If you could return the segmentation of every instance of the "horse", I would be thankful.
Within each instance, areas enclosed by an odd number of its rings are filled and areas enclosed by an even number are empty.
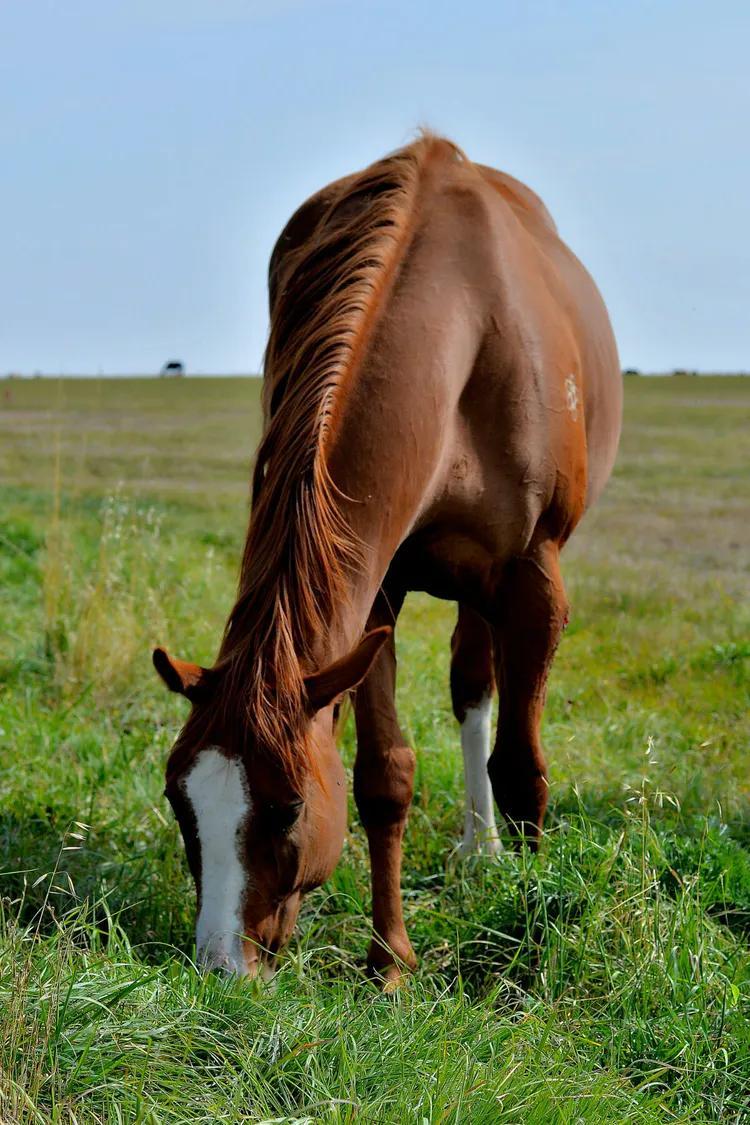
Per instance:
[[[493,795],[514,845],[538,846],[549,791],[540,728],[548,672],[569,612],[559,564],[560,550],[607,481],[614,463],[621,425],[622,387],[617,350],[605,305],[588,272],[564,243],[542,201],[518,179],[471,161],[454,142],[428,133],[361,171],[333,182],[300,205],[273,249],[269,269],[270,332],[264,360],[263,431],[252,476],[251,511],[236,597],[212,668],[181,661],[156,648],[153,663],[168,687],[193,705],[167,761],[165,791],[179,824],[198,897],[196,944],[201,965],[233,974],[268,977],[293,930],[303,895],[324,882],[336,867],[347,829],[347,781],[336,743],[339,704],[353,693],[357,741],[353,792],[370,848],[373,927],[368,968],[389,987],[417,962],[404,925],[401,896],[402,839],[413,790],[415,756],[400,728],[395,703],[396,660],[394,628],[407,591],[418,590],[459,605],[451,646],[450,689],[463,749],[466,807],[462,850],[492,852],[498,845]],[[499,722],[491,754],[491,698],[498,686]]]

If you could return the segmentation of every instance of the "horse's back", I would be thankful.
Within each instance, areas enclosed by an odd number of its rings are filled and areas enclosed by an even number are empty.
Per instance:
[[[562,543],[605,484],[614,460],[619,432],[622,393],[617,353],[606,308],[589,274],[560,238],[549,212],[536,194],[509,175],[462,159],[450,143],[438,143],[423,171],[413,235],[368,346],[364,372],[348,392],[346,414],[361,449],[407,448],[412,452],[405,503],[416,511],[411,528],[421,539],[433,529],[460,524],[484,540],[482,550],[500,556],[521,553],[540,528]],[[270,270],[271,304],[300,251],[327,224],[338,221],[337,200],[347,196],[352,176],[316,192],[291,218],[275,247]],[[370,493],[368,459],[364,454],[353,463],[342,455],[348,481]],[[355,193],[348,197],[346,218],[367,221],[368,197]],[[371,386],[377,386],[380,406],[374,415]],[[442,419],[439,432],[428,421],[432,414]]]
[[[556,234],[557,229],[553,219],[540,197],[525,184],[508,174],[487,166],[475,164],[474,166],[483,178],[506,202],[524,224],[533,229],[541,225]]]

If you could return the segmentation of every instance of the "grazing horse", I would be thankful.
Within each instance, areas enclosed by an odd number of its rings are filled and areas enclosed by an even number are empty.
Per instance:
[[[295,212],[275,245],[269,272],[271,328],[265,359],[264,430],[254,470],[251,515],[236,598],[214,667],[202,668],[154,651],[154,664],[169,688],[187,696],[193,707],[168,760],[166,792],[178,820],[198,893],[197,948],[202,964],[246,975],[267,974],[295,924],[302,896],[332,874],[348,825],[345,774],[336,746],[337,702],[354,688],[357,744],[353,791],[370,846],[374,928],[367,961],[372,971],[391,981],[416,961],[403,922],[400,883],[402,837],[412,794],[415,759],[399,726],[394,699],[396,660],[393,629],[407,591],[416,589],[459,603],[452,643],[451,690],[463,748],[467,792],[463,850],[496,847],[493,796],[514,837],[536,847],[548,796],[540,727],[548,670],[569,613],[558,561],[561,548],[610,475],[621,421],[621,375],[606,308],[588,273],[559,237],[544,204],[525,186],[503,173],[473,163],[449,141],[426,134],[403,149],[321,190]],[[497,683],[500,715],[494,749],[490,755],[490,700]]]

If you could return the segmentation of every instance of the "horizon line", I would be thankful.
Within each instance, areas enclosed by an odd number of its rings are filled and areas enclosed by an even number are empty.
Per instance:
[[[162,374],[158,372],[114,372],[110,373],[96,372],[17,372],[13,371],[0,375],[0,381],[7,382],[27,380],[58,379],[117,379],[178,381],[182,379],[213,379],[230,378],[263,379],[263,372],[184,372],[177,375]],[[682,376],[691,377],[750,377],[750,370],[735,370],[729,371],[692,369],[680,367],[667,370],[648,370],[631,367],[621,368],[622,376],[654,378]]]

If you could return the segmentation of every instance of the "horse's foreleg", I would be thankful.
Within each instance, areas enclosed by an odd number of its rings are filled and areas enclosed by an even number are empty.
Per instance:
[[[368,968],[390,982],[398,982],[402,965],[414,968],[416,961],[403,921],[401,890],[402,837],[412,796],[415,759],[399,727],[395,704],[396,657],[394,639],[391,635],[356,694],[357,754],[354,769],[354,793],[361,818],[367,833],[370,853],[373,900],[373,935],[368,954]],[[403,599],[396,606],[379,595],[367,627],[393,622]]]
[[[454,715],[460,724],[464,767],[465,801],[464,831],[460,851],[465,856],[477,851],[492,855],[498,847],[492,790],[487,766],[490,750],[491,700],[494,686],[492,631],[482,617],[464,604],[460,603],[457,623],[451,641],[451,659],[450,682]]]
[[[511,560],[504,572],[498,607],[498,622],[495,631],[496,672],[500,697],[500,713],[496,743],[489,762],[489,772],[496,801],[514,835],[536,849],[541,831],[548,796],[547,773],[540,737],[540,730],[548,674],[556,648],[567,619],[567,602],[559,566],[559,550],[556,544],[546,541],[524,557]]]

